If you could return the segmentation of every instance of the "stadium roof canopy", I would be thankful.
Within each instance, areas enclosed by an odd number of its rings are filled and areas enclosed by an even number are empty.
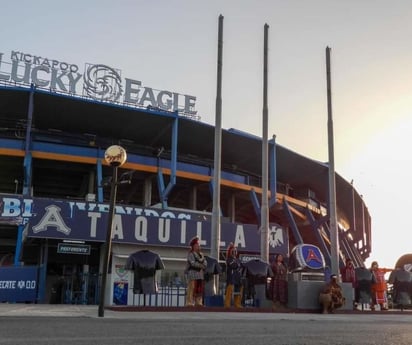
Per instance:
[[[100,146],[115,144],[131,144],[128,150],[132,149],[134,143],[149,150],[156,148],[164,148],[170,151],[173,120],[176,114],[154,109],[141,109],[112,103],[93,101],[88,99],[41,90],[36,90],[34,96],[33,131],[46,131],[55,130],[76,135],[95,136],[97,141],[105,139]],[[318,199],[323,201],[328,200],[328,164],[310,159],[277,144],[276,149],[276,165],[277,181],[292,186],[297,191],[301,188],[305,190],[311,190]],[[262,144],[261,138],[234,129],[222,130],[222,170],[238,171],[260,179],[262,162],[261,156]],[[178,128],[178,155],[187,159],[201,160],[209,163],[213,168],[214,152],[214,126],[180,116]],[[15,125],[20,123],[22,131],[27,123],[30,88],[8,87],[0,87],[0,125],[3,130],[16,130]],[[338,207],[348,215],[357,214],[355,228],[363,228],[362,216],[369,219],[369,213],[365,210],[362,198],[351,185],[337,174],[336,184]]]

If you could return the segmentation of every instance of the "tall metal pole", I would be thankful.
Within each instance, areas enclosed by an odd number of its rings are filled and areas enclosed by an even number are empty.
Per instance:
[[[110,259],[111,246],[112,240],[112,230],[114,214],[115,202],[117,191],[117,174],[118,170],[117,166],[113,166],[113,172],[111,186],[109,211],[106,236],[106,241],[104,247],[105,248],[103,261],[102,282],[100,292],[98,315],[100,317],[104,317],[104,307],[106,291],[107,275],[108,268]]]
[[[261,260],[268,262],[269,260],[269,245],[268,241],[269,219],[268,194],[268,179],[269,175],[268,170],[268,99],[267,95],[268,83],[268,33],[269,25],[265,23],[264,30],[264,56],[263,89],[263,118],[262,149],[262,194],[261,217]]]
[[[216,103],[215,126],[214,153],[214,164],[213,187],[213,196],[211,240],[211,257],[219,261],[220,234],[221,230],[220,209],[220,193],[221,171],[221,143],[222,139],[221,134],[221,125],[222,99],[221,95],[222,91],[222,62],[223,40],[223,15],[219,15],[218,34],[218,47],[217,70],[217,90]],[[215,291],[217,291],[218,282],[215,280]]]
[[[106,290],[107,276],[110,258],[112,238],[113,219],[114,217],[115,205],[117,190],[118,171],[118,167],[122,165],[126,160],[126,152],[121,146],[113,145],[106,150],[105,154],[105,158],[108,163],[113,167],[111,186],[109,210],[107,226],[106,237],[106,241],[104,247],[103,265],[101,285],[99,300],[98,313],[98,317],[104,317],[104,309]]]
[[[28,110],[27,124],[25,142],[24,168],[25,172],[24,176],[22,194],[26,196],[32,196],[31,183],[32,185],[32,154],[30,149],[31,145],[32,138],[31,134],[32,128],[33,115],[34,107],[34,94],[36,87],[34,84],[31,84],[30,90]]]
[[[329,212],[331,252],[331,273],[338,275],[339,273],[339,245],[337,220],[336,199],[335,167],[334,158],[334,140],[333,131],[332,108],[331,85],[330,58],[330,48],[326,46],[326,62],[327,84],[327,97],[328,119],[328,142],[329,164]]]

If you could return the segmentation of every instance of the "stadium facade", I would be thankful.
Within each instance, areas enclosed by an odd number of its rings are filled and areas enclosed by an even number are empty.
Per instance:
[[[109,204],[111,169],[104,161],[104,151],[112,144],[120,145],[127,150],[128,161],[119,169],[119,180],[114,222],[109,299],[113,294],[113,283],[130,281],[124,266],[129,255],[141,249],[148,249],[159,254],[165,263],[165,269],[160,272],[159,282],[166,285],[173,279],[182,279],[189,239],[198,234],[205,254],[210,253],[215,127],[201,122],[195,109],[196,97],[150,88],[139,81],[121,77],[120,72],[105,65],[85,65],[84,72],[76,65],[13,51],[8,62],[0,53],[0,266],[20,268],[37,267],[32,280],[20,277],[23,282],[37,281],[36,301],[49,303],[71,303],[78,292],[86,303],[95,303],[98,293]],[[269,143],[269,158],[271,205],[269,212],[269,254],[282,253],[287,258],[296,245],[306,243],[318,246],[326,260],[326,265],[330,265],[330,240],[328,212],[328,165],[303,156],[277,144],[271,139]],[[262,190],[262,138],[234,129],[222,130],[221,167],[221,254],[230,242],[234,242],[242,255],[258,256],[260,252],[259,206]],[[336,173],[336,187],[340,258],[350,257],[361,267],[371,252],[371,219],[365,202],[352,185]],[[76,276],[89,278],[87,285],[76,282]]]

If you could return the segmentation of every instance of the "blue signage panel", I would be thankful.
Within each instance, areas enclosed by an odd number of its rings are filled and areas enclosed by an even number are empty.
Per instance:
[[[0,267],[0,302],[35,302],[37,297],[37,286],[38,266],[24,266],[22,267]]]
[[[66,240],[79,240],[89,242],[104,242],[106,238],[109,205],[104,203],[36,198],[20,198],[9,196],[2,196],[3,208],[0,219],[11,221],[19,218],[27,227],[27,237],[52,238]],[[144,208],[126,205],[116,205],[113,223],[112,242],[117,243],[123,243],[162,246],[187,247],[191,237],[199,236],[201,246],[206,249],[211,247],[211,226],[210,217],[203,218],[198,214],[188,211],[180,211],[164,209]],[[221,250],[226,249],[230,242],[233,242],[240,252],[260,252],[260,232],[256,224],[221,223]],[[273,254],[278,253],[288,257],[288,235],[286,229],[276,224],[271,224],[269,230],[269,252]]]

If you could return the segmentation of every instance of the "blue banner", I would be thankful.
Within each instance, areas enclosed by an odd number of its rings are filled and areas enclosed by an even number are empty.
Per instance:
[[[27,225],[27,237],[50,238],[68,240],[76,240],[96,242],[104,242],[106,238],[109,204],[91,202],[34,198],[21,198],[10,196],[2,196],[3,211],[1,210],[0,221],[8,221],[13,224],[18,220],[22,223]],[[198,236],[202,247],[208,249],[211,245],[211,226],[210,217],[193,212],[137,207],[126,205],[116,205],[113,223],[112,239],[113,243],[124,243],[159,246],[187,247],[191,237]],[[239,251],[250,252],[260,252],[260,240],[261,234],[256,224],[240,224],[224,222],[221,226],[221,249],[226,249],[230,242],[233,242]],[[279,253],[288,257],[288,235],[286,229],[276,224],[271,224],[269,230],[269,253]]]
[[[21,267],[0,267],[0,302],[35,302],[37,297],[37,286],[38,266],[23,266]]]

